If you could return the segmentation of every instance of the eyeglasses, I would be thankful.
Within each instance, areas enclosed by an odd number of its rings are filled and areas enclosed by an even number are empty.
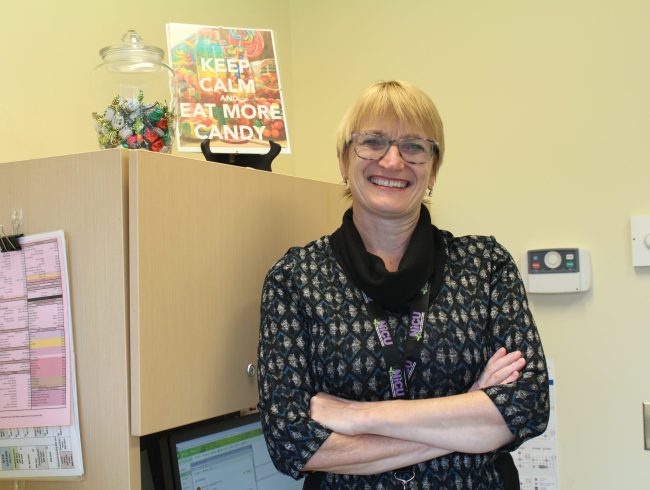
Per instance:
[[[413,137],[406,137],[393,140],[379,134],[354,132],[352,135],[352,141],[355,154],[362,159],[371,160],[378,160],[384,157],[394,143],[397,147],[401,158],[406,162],[412,164],[423,164],[429,162],[434,155],[439,155],[439,145],[435,140]]]

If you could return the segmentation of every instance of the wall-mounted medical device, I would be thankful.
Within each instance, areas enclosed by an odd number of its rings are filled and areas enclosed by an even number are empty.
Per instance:
[[[590,255],[587,250],[576,248],[556,248],[554,249],[540,249],[527,251],[522,258],[521,272],[527,292],[532,293],[568,293],[583,292],[589,290],[591,283],[591,272]]]

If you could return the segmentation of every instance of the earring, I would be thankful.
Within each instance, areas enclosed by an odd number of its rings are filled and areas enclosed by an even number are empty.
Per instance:
[[[344,185],[347,185],[348,183],[348,179],[347,177],[343,177],[342,180],[342,182],[340,182]]]
[[[432,188],[428,188],[428,194],[427,192],[428,197],[432,197]]]

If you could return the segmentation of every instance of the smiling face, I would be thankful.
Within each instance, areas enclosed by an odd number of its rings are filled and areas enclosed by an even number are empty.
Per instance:
[[[423,164],[409,164],[402,158],[396,145],[391,145],[386,154],[382,158],[374,160],[363,159],[356,155],[353,143],[349,143],[340,162],[342,176],[348,180],[356,219],[380,218],[389,219],[412,219],[419,215],[421,202],[428,188],[433,186],[435,179],[433,168],[433,160]],[[397,122],[390,118],[373,118],[361,123],[358,132],[382,135],[392,140],[408,137],[428,138],[429,136],[422,131]]]

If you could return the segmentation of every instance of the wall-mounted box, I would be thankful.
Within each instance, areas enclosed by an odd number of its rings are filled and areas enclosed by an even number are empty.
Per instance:
[[[525,286],[528,293],[539,293],[546,294],[583,292],[589,290],[591,283],[591,272],[590,255],[587,250],[576,248],[557,248],[553,249],[542,249],[528,250],[522,258],[521,271]]]
[[[650,216],[631,216],[631,235],[632,255],[633,267],[650,266]]]

